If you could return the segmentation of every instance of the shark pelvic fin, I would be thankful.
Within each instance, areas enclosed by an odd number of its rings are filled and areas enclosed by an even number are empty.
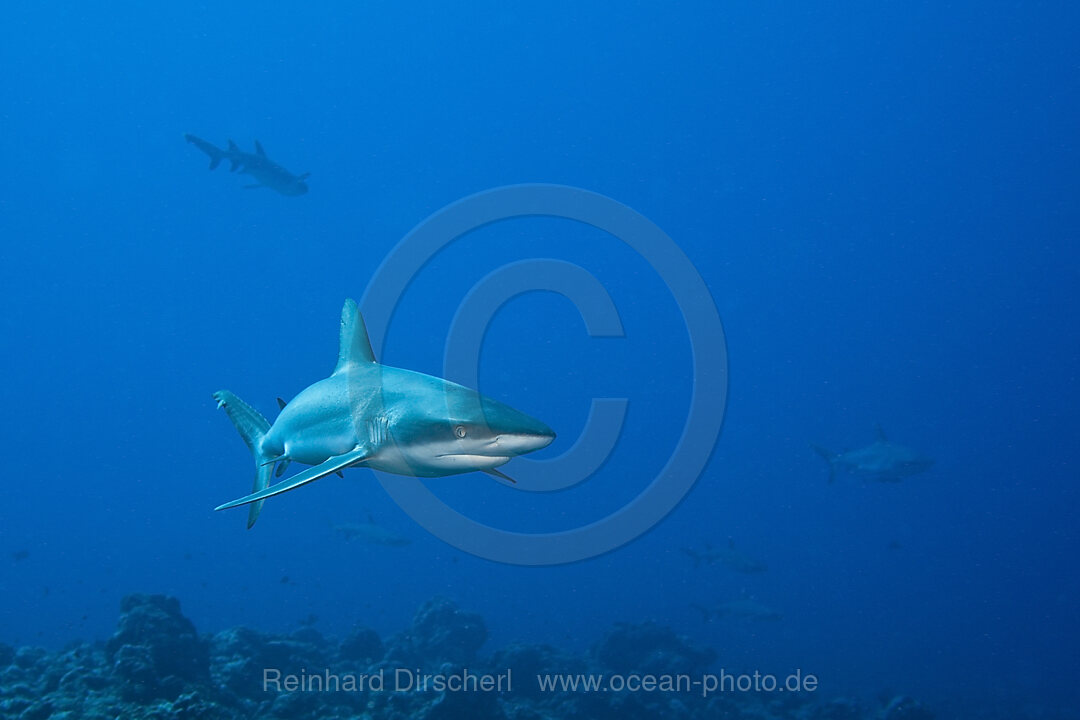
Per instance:
[[[517,484],[515,480],[509,476],[495,468],[484,469],[483,472],[497,478],[500,478],[507,481],[512,484]]]
[[[339,340],[339,358],[334,374],[342,371],[351,366],[376,363],[375,357],[368,336],[365,324],[355,301],[347,298],[343,307],[341,316]]]
[[[343,469],[361,462],[369,457],[370,453],[368,449],[361,447],[342,455],[333,457],[319,465],[310,468],[286,480],[215,508],[216,511],[228,509],[251,503],[260,503],[268,498],[297,488]]]

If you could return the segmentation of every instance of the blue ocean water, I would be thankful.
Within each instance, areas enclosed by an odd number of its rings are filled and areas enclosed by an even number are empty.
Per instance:
[[[582,650],[611,622],[653,619],[716,649],[727,667],[813,671],[829,695],[873,695],[888,690],[967,707],[1035,705],[1075,712],[1078,632],[1077,289],[1080,273],[1080,88],[1077,11],[1070,3],[773,3],[330,4],[315,6],[114,4],[105,7],[10,2],[1,25],[0,197],[5,473],[0,518],[0,642],[50,647],[111,634],[121,597],[133,592],[170,593],[203,631],[242,625],[283,632],[311,620],[326,634],[345,634],[357,621],[389,634],[407,625],[418,604],[441,593],[485,617],[495,646],[517,639]],[[667,232],[697,268],[722,316],[730,370],[724,429],[709,463],[686,500],[647,534],[611,553],[556,567],[523,567],[480,559],[432,537],[390,499],[369,470],[355,469],[269,501],[256,528],[245,531],[242,511],[212,512],[251,488],[251,456],[209,394],[228,387],[273,419],[278,395],[287,399],[334,368],[341,302],[359,297],[396,243],[430,214],[476,192],[520,182],[579,186],[626,204]],[[469,517],[523,533],[572,529],[616,511],[649,485],[679,442],[691,398],[692,345],[670,290],[648,262],[610,234],[561,218],[523,218],[478,228],[431,258],[402,297],[379,357],[388,364],[442,376],[446,335],[461,302],[485,275],[516,261],[551,257],[585,267],[612,295],[626,337],[590,338],[574,305],[550,291],[515,297],[495,315],[479,355],[480,389],[547,422],[560,436],[539,458],[565,453],[584,428],[592,398],[629,398],[626,425],[613,454],[591,480],[563,493],[526,494],[477,473],[427,483]],[[840,450],[872,444],[879,423],[891,439],[935,458],[934,468],[896,484],[837,479],[809,444]],[[311,172],[308,195],[287,198],[219,169],[211,173],[184,133],[252,151],[256,139],[291,172]],[[784,614],[780,623],[705,622],[693,606],[749,597]],[[750,575],[692,562],[683,550],[730,543],[769,566]],[[404,549],[345,542],[333,527],[368,519],[413,541]]]

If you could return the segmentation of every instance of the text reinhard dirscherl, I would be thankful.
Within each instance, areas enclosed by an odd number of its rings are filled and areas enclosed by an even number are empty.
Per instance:
[[[728,692],[814,692],[818,687],[818,678],[814,675],[797,670],[783,677],[758,672],[733,674],[722,669],[717,673],[691,674],[544,674],[534,676],[541,693],[591,693],[624,692],[699,693],[703,696]],[[262,684],[263,692],[483,692],[508,693],[513,691],[513,676],[510,667],[499,673],[475,673],[467,669],[446,673],[428,673],[408,668],[380,669],[367,673],[335,673],[327,669],[317,672],[302,669],[297,673],[283,673],[279,668],[263,668]]]

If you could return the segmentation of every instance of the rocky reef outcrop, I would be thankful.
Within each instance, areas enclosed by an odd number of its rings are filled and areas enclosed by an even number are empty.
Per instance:
[[[317,718],[321,720],[592,720],[650,718],[723,718],[727,720],[929,720],[934,717],[928,708],[907,696],[896,696],[874,708],[853,700],[818,697],[816,693],[704,692],[702,686],[664,687],[665,677],[697,681],[715,671],[716,653],[654,622],[615,625],[581,656],[544,644],[516,643],[484,653],[488,633],[483,619],[445,598],[433,598],[418,609],[410,627],[385,640],[370,628],[358,627],[342,640],[325,637],[311,627],[282,636],[239,627],[202,635],[182,613],[177,599],[159,595],[130,595],[123,600],[116,632],[104,643],[75,643],[60,651],[0,644],[0,720],[224,720]]]

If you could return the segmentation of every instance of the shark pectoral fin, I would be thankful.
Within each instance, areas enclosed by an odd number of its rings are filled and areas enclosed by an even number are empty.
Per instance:
[[[500,478],[509,482],[509,483],[516,484],[515,480],[504,473],[494,468],[484,469],[483,472],[497,478]]]
[[[370,450],[364,446],[342,455],[331,458],[319,465],[310,468],[284,481],[249,495],[219,506],[214,510],[219,511],[262,501],[270,497],[292,490],[367,459],[371,454]]]

